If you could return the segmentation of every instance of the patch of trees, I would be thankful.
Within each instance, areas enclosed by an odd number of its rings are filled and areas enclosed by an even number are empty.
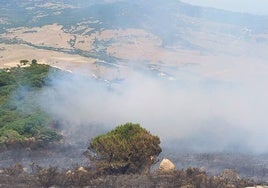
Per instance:
[[[20,66],[7,69],[1,69],[0,72],[0,143],[8,144],[19,142],[23,142],[30,139],[33,140],[41,140],[45,142],[56,141],[61,139],[61,136],[54,129],[50,127],[52,120],[48,115],[39,109],[34,99],[38,91],[49,83],[48,75],[51,71],[51,67],[48,65],[37,64],[37,60],[33,59],[31,65],[28,60],[21,60],[21,64],[29,63],[29,66],[20,67]]]

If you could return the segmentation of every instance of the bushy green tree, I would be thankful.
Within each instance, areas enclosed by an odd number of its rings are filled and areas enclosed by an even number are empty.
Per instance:
[[[106,134],[95,137],[91,142],[88,148],[90,152],[88,152],[88,156],[99,165],[107,170],[109,170],[113,173],[139,173],[148,171],[152,164],[155,162],[155,158],[161,153],[160,140],[158,136],[153,136],[150,132],[143,128],[139,124],[127,123],[117,127],[111,131]]]
[[[35,59],[34,58],[31,62],[33,63],[31,64],[35,64],[33,65],[37,64],[37,60]]]
[[[29,62],[29,60],[23,59],[24,60],[20,60],[20,64],[23,65],[27,65]]]

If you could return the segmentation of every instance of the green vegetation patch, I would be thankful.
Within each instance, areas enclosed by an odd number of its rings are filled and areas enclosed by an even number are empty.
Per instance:
[[[22,67],[20,66],[8,69],[1,69],[0,72],[0,143],[7,143],[22,142],[30,138],[41,141],[50,142],[61,140],[61,136],[49,125],[52,125],[52,120],[46,113],[39,109],[36,98],[43,87],[48,85],[50,81],[48,75],[52,72],[57,70],[52,68],[48,65],[37,64],[37,60],[32,60],[31,65],[29,61],[23,60],[22,64],[27,66]]]
[[[155,158],[161,153],[160,140],[158,136],[153,136],[150,132],[143,128],[139,124],[127,123],[117,127],[111,131],[106,134],[95,137],[91,142],[89,148],[88,148],[91,153],[87,153],[90,159],[97,162],[97,164],[109,170],[113,173],[140,173],[148,171],[152,164],[156,161]]]

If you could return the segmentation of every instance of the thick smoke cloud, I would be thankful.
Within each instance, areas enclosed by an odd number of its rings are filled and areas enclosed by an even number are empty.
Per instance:
[[[223,75],[217,74],[217,78],[202,74],[202,67],[195,71],[193,67],[183,68],[172,72],[172,79],[159,74],[154,74],[150,70],[141,72],[131,71],[124,81],[111,83],[96,80],[87,76],[76,73],[72,75],[59,76],[52,80],[52,87],[44,89],[40,98],[40,106],[55,118],[65,122],[66,126],[76,129],[80,125],[102,124],[111,129],[117,125],[129,122],[137,122],[161,138],[164,146],[170,145],[177,150],[184,149],[202,152],[239,151],[267,152],[268,145],[266,138],[268,131],[267,121],[268,102],[267,98],[268,94],[268,81],[263,73],[267,70],[265,65],[253,65],[257,69],[252,69],[252,64],[237,63],[230,66],[223,70],[218,66],[210,72],[222,71]]]

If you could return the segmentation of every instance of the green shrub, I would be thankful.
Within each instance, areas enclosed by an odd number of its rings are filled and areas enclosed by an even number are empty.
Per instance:
[[[29,63],[29,60],[23,59],[24,60],[20,60],[20,64],[23,65],[25,65]]]
[[[60,135],[56,132],[55,131],[55,130],[48,128],[43,128],[38,134],[37,136],[36,134],[36,138],[44,142],[51,142],[60,141],[62,139],[62,135]]]
[[[15,83],[15,79],[13,75],[9,72],[3,70],[3,71],[0,72],[0,87],[1,87],[14,84]]]
[[[0,137],[0,143],[12,142],[19,141],[23,140],[23,136],[20,135],[17,131],[9,129],[5,130],[4,130]]]
[[[37,64],[37,60],[35,59],[33,59],[32,62],[32,64],[35,64],[33,65]]]
[[[97,162],[97,164],[114,173],[116,172],[121,173],[139,173],[148,171],[150,167],[153,163],[155,161],[155,157],[159,155],[162,150],[161,150],[159,137],[151,135],[147,130],[143,128],[138,124],[127,123],[117,127],[113,130],[107,133],[108,134],[101,135],[93,139],[90,144],[89,149],[88,155],[90,159]]]

